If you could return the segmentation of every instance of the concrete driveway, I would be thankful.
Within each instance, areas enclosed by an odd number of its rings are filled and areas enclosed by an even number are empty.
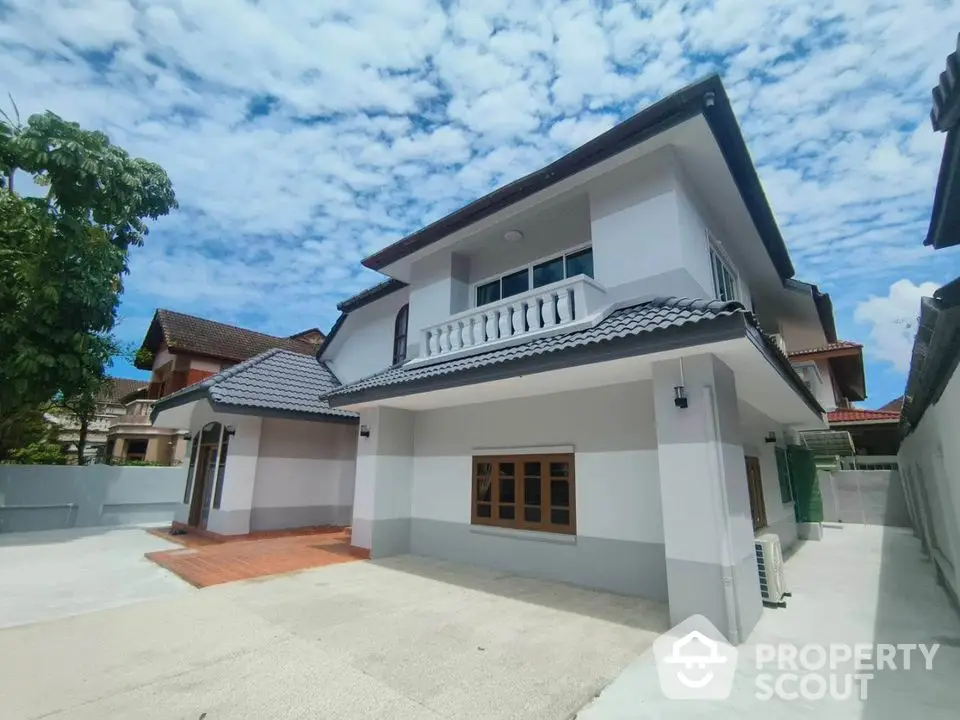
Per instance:
[[[144,553],[179,547],[137,528],[92,528],[80,530],[63,530],[0,534],[0,628],[116,607],[153,598],[170,596],[192,590],[191,586],[144,558]]]
[[[0,691],[4,720],[45,717],[77,720],[122,717],[220,720],[230,718],[414,718],[418,720],[466,718],[567,718],[588,702],[668,626],[665,605],[407,556],[374,562],[360,562],[170,594],[165,598],[0,631]]]

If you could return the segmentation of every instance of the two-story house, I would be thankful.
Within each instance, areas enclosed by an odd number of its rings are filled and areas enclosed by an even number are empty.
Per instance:
[[[391,280],[348,306],[319,354],[344,385],[326,396],[329,403],[361,415],[352,541],[377,556],[413,552],[668,601],[673,619],[704,613],[733,639],[745,637],[759,616],[760,603],[753,531],[768,527],[788,545],[797,536],[789,484],[781,483],[776,453],[797,428],[824,427],[823,410],[784,352],[833,342],[815,287],[792,280],[793,267],[719,79],[713,76],[668,97],[545,168],[488,195],[363,260]]]
[[[411,552],[669,602],[672,619],[704,613],[734,641],[744,639],[760,616],[761,600],[753,536],[757,530],[777,533],[786,547],[798,536],[790,481],[780,465],[784,447],[799,429],[825,427],[823,409],[786,354],[836,341],[829,298],[793,277],[794,269],[719,78],[712,76],[677,92],[544,168],[489,194],[365,259],[363,265],[386,276],[384,282],[340,304],[341,315],[318,352],[319,363],[288,371],[288,381],[237,400],[238,389],[268,382],[255,360],[209,379],[204,398],[182,394],[159,403],[153,414],[159,424],[209,418],[208,412],[310,412],[317,421],[301,441],[324,445],[334,428],[327,413],[357,413],[352,535],[354,545],[375,557]],[[209,513],[208,527],[228,527],[228,513],[246,519],[232,527],[246,528],[278,478],[259,469],[264,420],[238,425],[214,493],[223,493],[220,509]],[[291,384],[329,389],[293,408]],[[346,464],[328,464],[325,484],[335,485]],[[235,446],[243,442],[244,458],[231,465]]]

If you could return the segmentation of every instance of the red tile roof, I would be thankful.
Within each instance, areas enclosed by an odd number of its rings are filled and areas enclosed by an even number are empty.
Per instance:
[[[864,346],[858,343],[847,341],[838,341],[821,347],[790,351],[788,354],[791,357],[828,352],[845,349],[860,349]]]
[[[306,333],[317,332],[322,342],[322,333],[312,330],[289,337],[277,337],[222,323],[161,308],[157,310],[145,337],[143,347],[155,353],[163,341],[173,353],[195,354],[237,362],[251,358],[273,348],[279,348],[300,354],[315,355],[319,343],[307,342],[297,338]],[[141,369],[151,369],[150,367],[137,365]]]
[[[880,421],[895,422],[899,421],[900,413],[892,411],[853,409],[847,408],[834,411],[828,413],[828,420],[830,424],[841,423],[874,422]]]

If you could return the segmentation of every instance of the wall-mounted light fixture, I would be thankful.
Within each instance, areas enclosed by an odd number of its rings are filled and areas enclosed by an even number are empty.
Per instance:
[[[676,385],[674,389],[675,398],[674,399],[675,406],[678,408],[688,408],[688,399],[686,396],[684,385]]]
[[[776,443],[777,439],[775,431],[769,431],[765,437],[765,443]]]
[[[520,241],[524,236],[522,232],[518,230],[510,229],[512,230],[507,230],[504,234],[504,239],[508,242],[512,243]]]
[[[183,437],[186,442],[191,442],[193,438],[192,434],[188,432],[188,433],[184,434]]]
[[[226,435],[230,436],[234,436],[236,433],[236,428],[231,425],[227,425],[229,426],[225,426],[224,431]]]
[[[360,425],[360,436],[366,438],[370,438],[370,428],[366,425]]]
[[[688,407],[688,400],[684,386],[683,369],[683,359],[681,358],[679,363],[680,367],[680,380],[678,385],[674,386],[674,403],[677,408],[683,409]]]

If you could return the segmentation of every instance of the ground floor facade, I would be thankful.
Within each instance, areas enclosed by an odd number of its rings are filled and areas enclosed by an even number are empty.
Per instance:
[[[715,355],[697,356],[654,364],[649,378],[540,395],[419,410],[382,406],[361,410],[352,542],[375,558],[406,553],[435,557],[669,603],[672,619],[702,613],[735,639],[749,632],[760,615],[761,602],[754,542],[755,532],[775,532],[786,550],[797,540],[792,498],[782,495],[777,466],[777,449],[787,442],[788,429],[739,397],[733,371]],[[685,409],[675,405],[675,388],[681,375],[692,394]]]

